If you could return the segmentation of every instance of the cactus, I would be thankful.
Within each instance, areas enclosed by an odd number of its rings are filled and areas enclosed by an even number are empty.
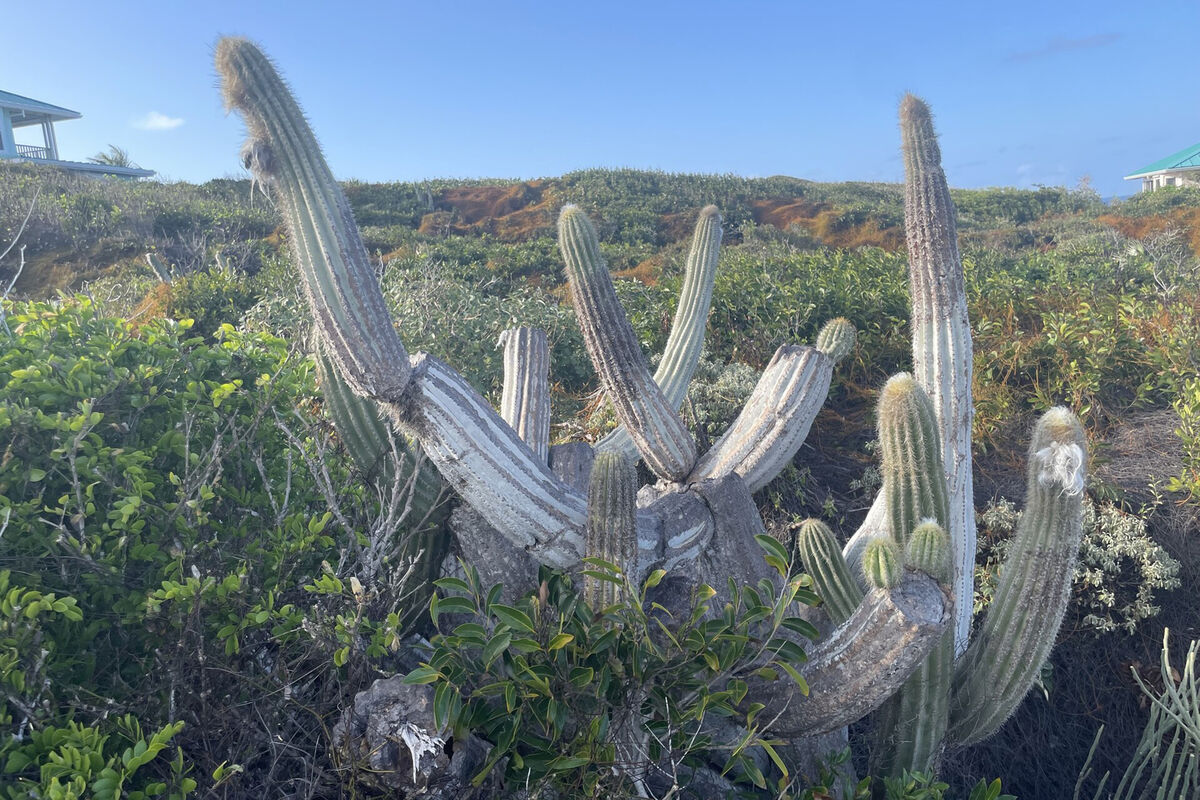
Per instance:
[[[796,548],[802,565],[813,578],[815,590],[824,602],[824,606],[833,624],[840,624],[850,617],[863,599],[863,593],[853,578],[843,558],[833,533],[827,525],[819,520],[809,519],[802,522],[796,533]]]
[[[603,560],[618,567],[624,578],[636,563],[636,505],[637,479],[635,466],[622,453],[610,451],[597,454],[589,482],[586,556]],[[597,611],[620,601],[622,594],[622,586],[595,575],[585,575],[584,583],[586,600]]]
[[[569,204],[561,212],[559,222],[559,243],[566,265],[572,299],[588,351],[619,419],[649,467],[657,476],[670,480],[682,480],[691,470],[696,458],[695,444],[677,411],[651,376],[631,325],[616,295],[605,261],[601,255],[595,229],[585,213]]]
[[[836,363],[846,357],[854,347],[856,342],[856,332],[852,324],[846,318],[835,318],[824,325],[818,335],[815,345],[816,349],[825,354]]]
[[[871,541],[865,550],[862,567],[864,577],[870,587],[877,589],[891,589],[900,584],[902,576],[902,568],[899,549],[894,541],[888,538],[881,537]]]
[[[906,566],[924,572],[942,583],[949,583],[951,576],[951,543],[948,535],[936,520],[928,519],[923,521],[915,528],[910,537],[906,549]]]
[[[318,342],[315,352],[317,379],[325,400],[325,406],[348,453],[386,505],[393,491],[403,493],[395,499],[407,506],[402,522],[408,530],[401,541],[397,556],[416,565],[404,589],[411,592],[401,613],[404,623],[409,623],[427,604],[433,580],[437,578],[450,543],[446,523],[449,510],[447,486],[440,476],[395,428],[382,417],[383,410],[372,400],[355,395],[343,381],[335,366]],[[368,570],[380,565],[367,563]]]
[[[984,624],[960,662],[953,689],[951,735],[958,743],[971,744],[993,735],[1018,706],[1048,656],[1068,604],[1082,528],[1082,501],[1086,460],[1086,441],[1080,424],[1067,409],[1059,407],[1046,412],[1035,427],[1029,451],[1026,504]]]
[[[223,39],[215,51],[227,104],[243,113],[249,132],[243,160],[280,206],[323,349],[346,389],[385,410],[390,422],[420,445],[444,478],[505,543],[495,562],[513,555],[558,569],[577,569],[588,554],[606,553],[636,586],[657,568],[671,571],[647,598],[665,608],[682,604],[702,585],[753,584],[773,578],[756,540],[765,531],[751,496],[791,461],[827,394],[835,363],[853,348],[852,329],[841,320],[825,327],[815,348],[785,344],[777,351],[739,417],[709,452],[699,454],[676,409],[700,340],[719,219],[714,210],[702,212],[695,240],[702,243],[692,299],[680,306],[668,366],[653,378],[615,295],[592,225],[578,208],[564,208],[558,228],[571,294],[589,353],[623,428],[660,482],[633,495],[632,466],[617,447],[603,447],[585,498],[575,482],[591,451],[558,474],[547,463],[534,429],[545,403],[528,405],[530,427],[508,404],[503,418],[448,366],[423,353],[410,359],[390,320],[348,207],[297,104],[265,56],[244,39]],[[885,455],[885,489],[849,552],[865,552],[871,590],[860,594],[827,534],[813,525],[806,558],[831,559],[827,569],[811,565],[830,589],[829,608],[841,621],[828,637],[810,646],[801,673],[811,690],[803,697],[788,683],[757,675],[746,683],[773,732],[785,737],[811,736],[839,728],[886,704],[881,722],[888,769],[928,767],[940,751],[950,703],[951,617],[957,610],[935,573],[947,542],[927,529],[930,518],[946,529],[954,551],[954,597],[960,597],[967,529],[955,515],[964,484],[969,497],[970,361],[961,278],[949,201],[926,108],[907,98],[902,108],[908,181],[906,221],[912,258],[916,377],[898,376],[884,389],[879,416]],[[1083,458],[1077,423],[1063,411],[1039,427],[1035,443],[1029,541],[1013,554],[1011,598],[1033,581],[1042,597],[1059,598],[1079,525],[1061,490],[1080,486]],[[954,731],[984,736],[993,724],[1027,689],[1021,663],[1048,649],[1058,621],[1039,620],[1023,633],[1012,629],[1027,622],[1004,601],[963,663],[971,669],[953,682]],[[981,696],[989,672],[1005,686],[1002,697]],[[1043,569],[1031,564],[1048,545],[1062,556]]]
[[[706,324],[710,308],[722,234],[721,218],[716,206],[702,208],[698,217],[686,263],[685,275],[671,331],[654,378],[669,405],[676,410],[680,409],[701,354]],[[630,457],[637,455],[637,449],[625,426],[620,426],[596,444],[596,451],[618,450]]]

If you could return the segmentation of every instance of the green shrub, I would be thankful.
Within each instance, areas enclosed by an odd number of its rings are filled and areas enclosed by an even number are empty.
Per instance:
[[[163,783],[181,787],[190,764],[207,777],[224,761],[239,762],[253,781],[273,770],[273,780],[337,780],[315,715],[333,714],[352,689],[378,674],[402,635],[395,605],[405,593],[405,564],[391,562],[376,581],[358,579],[359,557],[379,536],[404,536],[403,515],[374,495],[337,447],[316,411],[310,364],[278,338],[220,327],[211,340],[191,335],[190,324],[155,319],[139,327],[103,316],[89,299],[55,304],[13,304],[9,319],[14,335],[0,343],[0,521],[4,526],[0,568],[8,585],[0,594],[22,608],[19,619],[0,614],[0,659],[9,687],[0,697],[0,731],[9,753],[5,779],[41,786],[67,741],[82,755],[72,776],[92,787],[115,755],[127,769],[120,740],[137,750],[141,735],[115,721],[131,713],[164,744],[168,738],[182,748],[182,762],[147,761],[126,789]],[[267,757],[280,740],[293,747]]]
[[[590,609],[566,577],[543,570],[541,591],[510,606],[497,602],[502,587],[484,588],[474,568],[464,565],[465,579],[444,577],[431,603],[431,615],[439,630],[426,661],[405,678],[407,683],[435,685],[433,708],[436,729],[449,728],[457,739],[474,732],[495,745],[474,782],[478,787],[494,769],[503,769],[502,787],[549,787],[570,797],[614,797],[633,790],[629,777],[611,766],[647,757],[654,763],[666,756],[678,766],[715,758],[728,777],[761,788],[785,788],[793,779],[770,741],[762,738],[769,721],[758,717],[762,705],[745,702],[750,677],[795,682],[797,691],[807,694],[807,685],[794,667],[804,659],[803,650],[783,630],[813,638],[818,630],[801,618],[789,615],[794,603],[816,603],[807,575],[793,576],[786,550],[767,536],[758,537],[784,584],[780,587],[765,579],[756,586],[730,586],[730,599],[721,610],[708,606],[716,590],[703,586],[685,617],[673,621],[668,631],[657,618],[666,609],[649,609],[645,593],[667,575],[657,569],[642,587],[633,587],[613,563],[587,558],[584,576],[624,586],[626,599],[604,609]],[[733,717],[745,732],[730,752],[713,746],[705,720]],[[750,746],[766,749],[777,770],[768,778],[748,754]]]
[[[1141,622],[1158,614],[1160,609],[1154,602],[1157,593],[1179,588],[1180,564],[1148,535],[1145,520],[1122,511],[1110,503],[1084,503],[1083,534],[1074,582],[1074,606],[1082,627],[1099,634],[1120,630],[1133,634]],[[981,537],[989,544],[980,550],[987,555],[977,573],[976,612],[987,607],[996,583],[998,565],[1003,562],[1003,552],[1021,517],[1011,502],[1002,499],[989,505],[978,516]]]

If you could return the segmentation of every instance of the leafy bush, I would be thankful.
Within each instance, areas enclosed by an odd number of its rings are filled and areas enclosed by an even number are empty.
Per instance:
[[[46,787],[56,775],[62,786],[90,785],[139,770],[125,791],[166,784],[183,793],[191,763],[206,777],[225,761],[241,762],[242,780],[339,782],[313,715],[334,714],[350,690],[375,675],[398,642],[406,564],[392,562],[377,580],[358,579],[359,557],[378,535],[405,536],[402,514],[359,480],[315,412],[310,365],[278,338],[220,327],[213,342],[191,335],[189,324],[157,319],[139,327],[101,315],[89,299],[57,304],[14,304],[9,320],[15,334],[0,349],[0,514],[5,602],[20,615],[0,615],[0,658],[8,685],[0,703],[6,780]],[[169,740],[183,749],[171,764],[144,755]],[[153,733],[145,735],[117,720],[132,713]],[[124,739],[135,755],[123,757]]]
[[[1169,482],[1168,491],[1186,493],[1193,502],[1200,503],[1200,378],[1190,378],[1184,385],[1173,405],[1180,418],[1180,426],[1177,432],[1182,444],[1183,462],[1181,473]]]
[[[439,629],[426,662],[408,674],[405,682],[436,685],[433,706],[436,729],[450,728],[457,739],[475,732],[495,745],[474,782],[478,786],[501,764],[506,787],[550,787],[569,796],[613,797],[633,790],[631,778],[611,766],[667,757],[677,770],[715,758],[729,776],[764,789],[769,780],[746,751],[752,746],[764,748],[780,773],[770,780],[782,791],[792,779],[771,741],[763,738],[767,721],[757,717],[763,705],[747,701],[748,679],[789,680],[805,695],[808,687],[794,666],[805,658],[793,635],[815,638],[818,630],[790,612],[795,602],[815,604],[808,576],[793,576],[785,549],[766,536],[758,537],[784,582],[782,588],[765,579],[755,587],[730,585],[730,599],[721,610],[708,607],[715,590],[703,586],[684,618],[664,625],[660,617],[672,614],[658,605],[651,609],[645,594],[667,576],[663,570],[654,571],[641,588],[632,586],[616,566],[598,559],[585,559],[587,578],[622,585],[625,599],[605,609],[589,609],[567,578],[544,571],[540,595],[523,598],[515,607],[498,603],[501,586],[484,589],[473,567],[464,566],[465,578],[441,578],[430,612]],[[731,750],[713,741],[705,720],[734,717],[745,732]]]
[[[1074,581],[1074,605],[1082,627],[1100,634],[1121,630],[1133,634],[1141,622],[1158,614],[1160,609],[1154,602],[1156,593],[1179,588],[1180,564],[1148,536],[1145,520],[1122,511],[1110,503],[1084,503],[1082,543]],[[1002,499],[988,505],[978,518],[981,535],[989,544],[981,550],[986,561],[977,574],[976,611],[986,608],[996,585],[997,571],[1009,538],[1013,535],[1020,516],[1011,502]]]

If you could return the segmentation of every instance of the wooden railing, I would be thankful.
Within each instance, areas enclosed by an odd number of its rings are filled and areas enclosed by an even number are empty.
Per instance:
[[[29,145],[17,144],[16,149],[19,156],[30,158],[51,160],[51,152],[49,148]]]

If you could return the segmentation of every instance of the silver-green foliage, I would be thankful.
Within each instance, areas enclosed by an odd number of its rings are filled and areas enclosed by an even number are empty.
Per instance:
[[[1157,615],[1161,609],[1155,602],[1158,593],[1180,587],[1180,563],[1148,534],[1146,519],[1124,511],[1110,503],[1087,500],[1083,503],[1082,518],[1083,535],[1073,581],[1074,603],[1082,617],[1082,625],[1100,634],[1119,631],[1133,634],[1141,622]],[[998,576],[998,566],[1008,551],[1011,538],[1022,516],[1010,501],[1001,499],[988,505],[978,516],[983,541],[991,541],[984,565],[979,569],[980,581],[976,598],[977,609],[982,610],[990,604]]]

